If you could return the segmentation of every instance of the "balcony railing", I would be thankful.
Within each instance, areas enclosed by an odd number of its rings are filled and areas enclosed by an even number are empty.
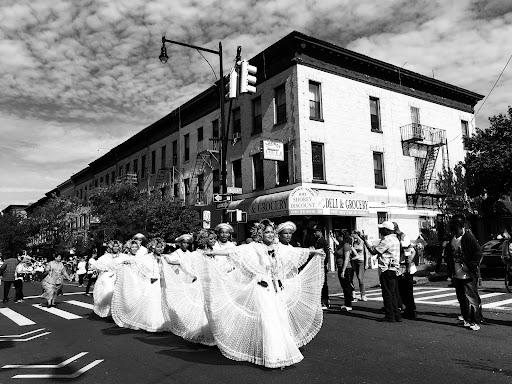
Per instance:
[[[418,178],[411,179],[405,179],[405,189],[407,195],[419,194],[426,195],[441,196],[443,194],[439,190],[437,183],[437,179],[431,179],[427,186],[427,181],[424,181],[423,186],[422,184],[418,190]]]
[[[206,151],[215,152],[219,152],[220,150],[220,139],[216,138],[212,139],[204,139],[197,144],[197,153],[199,154]]]
[[[446,131],[442,129],[435,128],[423,125],[419,123],[413,123],[400,127],[401,135],[402,142],[410,142],[425,145],[444,145],[446,141]]]

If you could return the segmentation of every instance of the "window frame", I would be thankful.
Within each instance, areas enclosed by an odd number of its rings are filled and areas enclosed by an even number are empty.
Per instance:
[[[232,131],[233,135],[237,132],[241,138],[242,129],[241,124],[241,107],[237,107],[232,110]],[[235,119],[236,115],[239,118]]]
[[[286,84],[284,83],[274,88],[274,126],[279,126],[277,125],[285,124],[287,121],[287,110],[286,103],[287,105],[286,94]],[[282,89],[282,94],[284,99],[284,103],[278,105],[278,94]],[[279,107],[284,107],[284,113],[279,111]],[[280,115],[282,118],[282,120],[279,120]]]
[[[154,151],[151,151],[151,173],[152,175],[156,173],[156,150],[152,150]]]
[[[466,150],[467,148],[467,146],[465,142],[465,138],[469,138],[470,137],[469,128],[469,123],[467,120],[461,119],[461,125],[463,149]]]
[[[146,175],[146,156],[145,154],[141,156],[141,179],[145,179]]]
[[[385,189],[386,187],[385,164],[384,166],[384,154],[383,152],[373,151],[373,155],[372,157],[373,161],[374,175],[374,180],[375,188]],[[378,184],[377,181],[377,172],[379,171],[375,166],[375,157],[376,155],[380,156],[381,169],[380,172],[381,172],[382,184]]]
[[[310,79],[308,83],[309,101],[309,119],[311,120],[323,122],[323,113],[321,83],[316,81],[311,80]],[[312,100],[311,99],[311,87],[316,85],[318,101]],[[312,116],[312,112],[311,114],[312,108],[312,103],[313,103],[317,104],[318,112],[318,116]],[[315,110],[316,112],[316,107]]]
[[[311,148],[312,174],[312,181],[315,182],[326,182],[326,178],[325,159],[325,147],[324,143],[318,142],[313,142],[312,140],[311,144]],[[320,180],[319,178],[315,178],[315,161],[313,157],[313,149],[316,145],[317,146],[322,149],[322,157],[321,161],[322,167],[322,177]]]
[[[369,96],[370,119],[370,121],[371,132],[379,133],[383,133],[382,127],[381,116],[380,98],[373,96]],[[377,121],[378,127],[376,128],[373,127],[373,123],[372,116],[374,116],[374,114],[372,114],[372,101],[376,101],[376,111]]]
[[[198,143],[203,141],[204,135],[204,130],[202,126],[197,128],[197,137]]]
[[[259,96],[251,100],[251,120],[252,124],[251,129],[251,135],[254,135],[261,134],[263,130],[262,117],[262,107],[261,96]],[[259,115],[258,115],[255,114],[255,110],[256,110],[255,106],[258,101],[259,103]],[[257,122],[257,120],[258,116],[259,116],[259,122]]]
[[[234,160],[231,162],[232,174],[232,183],[233,187],[243,188],[243,181],[242,162],[242,158]],[[239,166],[239,172],[238,178],[235,171],[235,163],[240,165]],[[238,179],[239,183],[236,183]]]
[[[161,164],[160,169],[165,169],[165,165],[167,157],[167,150],[166,145],[162,145],[161,148]]]
[[[189,135],[188,133],[183,136],[184,142],[184,162],[186,162],[190,160],[190,133]]]
[[[253,184],[252,186],[254,191],[264,190],[265,186],[264,177],[264,161],[262,155],[263,154],[259,152],[251,156],[252,170],[253,180]],[[261,185],[257,185],[260,178],[257,177],[255,163],[257,157],[257,161],[261,161]]]

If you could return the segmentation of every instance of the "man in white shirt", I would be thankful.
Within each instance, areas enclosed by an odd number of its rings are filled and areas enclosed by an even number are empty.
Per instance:
[[[140,246],[135,256],[136,257],[143,256],[147,254],[148,253],[148,249],[143,245],[146,243],[146,237],[141,233],[137,233],[131,238],[134,240],[138,241],[140,245]]]

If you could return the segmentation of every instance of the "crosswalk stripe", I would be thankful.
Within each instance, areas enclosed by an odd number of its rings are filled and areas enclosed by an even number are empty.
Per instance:
[[[82,317],[66,311],[52,307],[48,308],[49,307],[44,307],[39,304],[33,304],[33,307],[40,309],[46,312],[50,313],[68,320],[78,319],[82,318]]]
[[[83,295],[86,293],[84,292],[67,292],[69,293],[65,293],[61,294],[64,296],[75,295]],[[34,299],[41,298],[41,295],[35,295],[31,296],[26,296],[25,295],[24,300],[30,299]]]
[[[429,300],[446,297],[452,296],[456,295],[456,292],[454,290],[453,292],[436,295],[423,297],[419,301],[425,300]]]
[[[36,323],[24,316],[20,314],[9,308],[0,308],[0,313],[2,314],[20,326],[34,325]]]
[[[482,305],[483,308],[493,308],[500,307],[503,305],[510,304],[512,303],[512,299],[506,299],[508,300],[504,300],[490,303]]]
[[[417,299],[416,303],[427,304],[446,305],[457,304],[459,300],[455,299],[454,300],[440,301],[418,301]],[[480,295],[481,300],[482,299],[503,295],[505,293],[490,293],[488,294]],[[425,298],[428,299],[430,298]]]
[[[452,289],[453,288],[435,288],[437,289],[426,290],[416,291],[415,289],[414,293],[415,297],[417,295],[425,295],[433,293],[438,293],[448,291]]]
[[[77,306],[85,308],[92,310],[93,310],[94,306],[91,304],[79,301],[73,300],[69,300],[64,302]]]

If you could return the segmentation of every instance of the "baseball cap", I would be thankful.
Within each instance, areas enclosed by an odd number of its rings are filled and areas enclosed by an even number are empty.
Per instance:
[[[378,228],[385,228],[391,231],[394,231],[395,229],[393,222],[389,221],[385,221],[378,225]]]

